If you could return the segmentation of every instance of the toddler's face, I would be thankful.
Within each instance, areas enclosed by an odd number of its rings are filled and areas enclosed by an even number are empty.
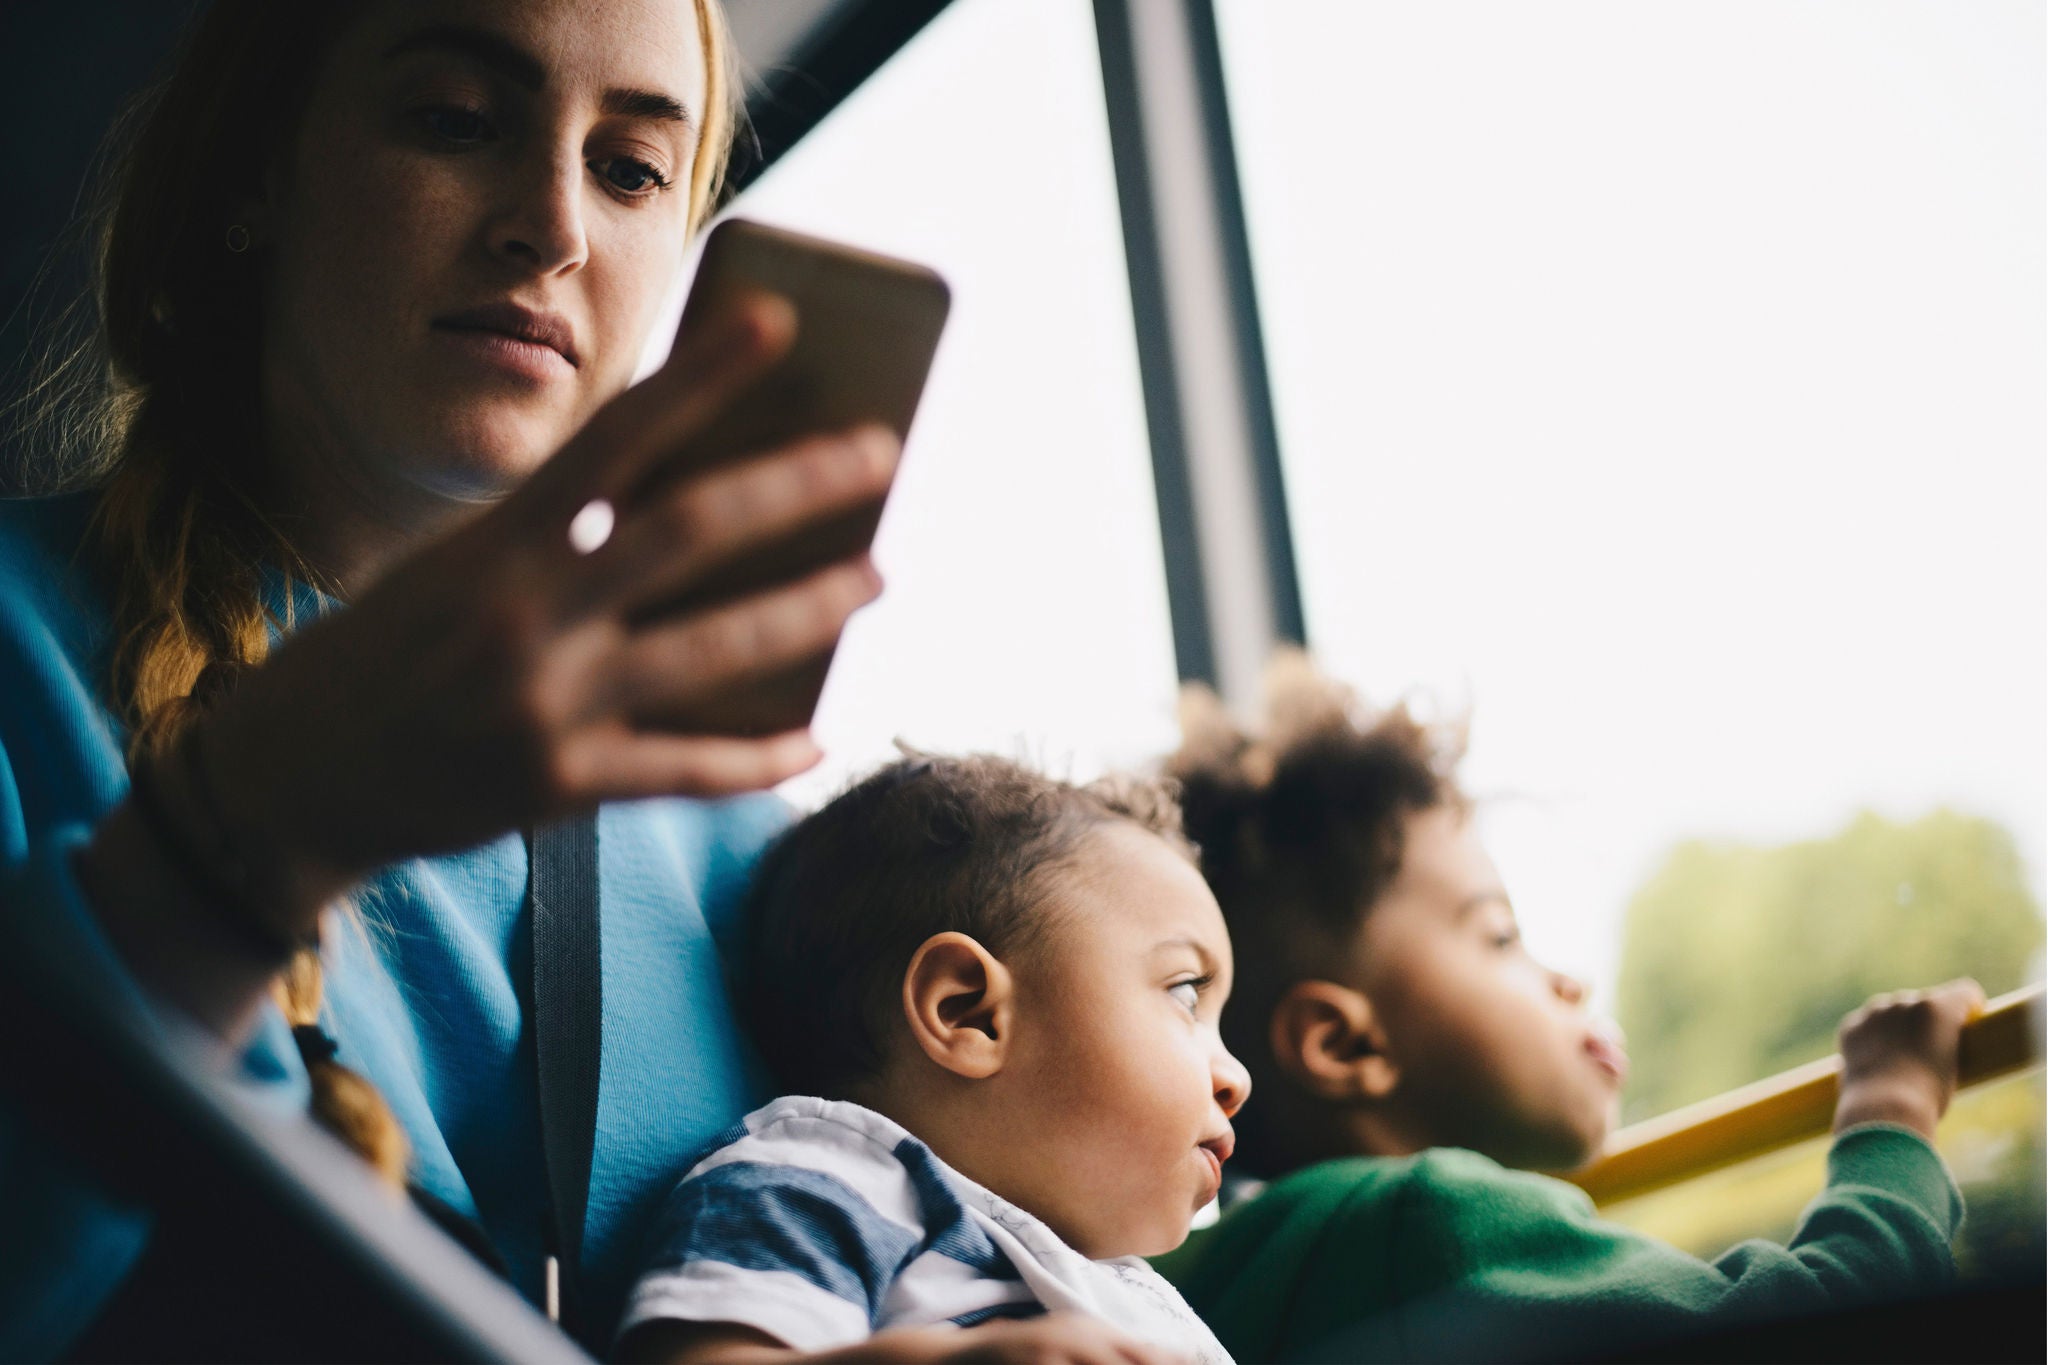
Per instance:
[[[1402,1076],[1394,1103],[1431,1144],[1468,1147],[1518,1169],[1569,1169],[1595,1155],[1617,1117],[1618,1094],[1628,1066],[1615,1028],[1587,1011],[1584,985],[1535,961],[1522,942],[1506,892],[1468,817],[1437,807],[1407,820],[1401,872],[1367,917],[1360,940],[1364,990],[1374,1007]]]
[[[1141,830],[1110,826],[1091,836],[1074,869],[1061,875],[1052,925],[1041,945],[1015,962],[1017,1047],[1002,1079],[1033,1131],[1018,1133],[1007,1192],[1088,1257],[1160,1253],[1181,1244],[1194,1212],[1213,1197],[1234,1139],[1229,1121],[1251,1088],[1248,1074],[1220,1042],[1218,1020],[1230,986],[1233,957],[1221,913],[1198,871],[1160,839]]]

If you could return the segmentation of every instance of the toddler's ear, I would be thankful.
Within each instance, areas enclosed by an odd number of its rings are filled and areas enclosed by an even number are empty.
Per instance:
[[[1000,1072],[1009,1046],[1014,1010],[1014,988],[1012,974],[972,936],[948,931],[927,939],[914,955],[904,977],[902,1005],[913,1037],[923,1053],[939,1066],[966,1079],[985,1079]]]
[[[1313,1096],[1331,1102],[1381,1101],[1391,1096],[1401,1080],[1400,1067],[1387,1050],[1386,1039],[1369,999],[1357,990],[1321,979],[1296,982],[1283,996],[1272,1014],[1270,1042],[1280,1070]]]

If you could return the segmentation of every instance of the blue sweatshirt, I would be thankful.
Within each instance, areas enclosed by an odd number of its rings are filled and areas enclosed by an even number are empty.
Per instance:
[[[340,1043],[340,1060],[373,1081],[409,1133],[416,1181],[488,1230],[527,1296],[538,1298],[546,1201],[532,1036],[521,1002],[531,971],[525,845],[514,833],[465,852],[395,864],[369,880],[357,895],[361,915],[329,926],[323,1022]],[[735,1034],[720,960],[738,895],[754,858],[788,817],[780,800],[764,795],[720,802],[654,801],[605,807],[599,817],[603,961],[603,1073],[580,1289],[594,1330],[606,1334],[629,1286],[648,1220],[698,1150],[768,1097],[763,1077]],[[91,497],[0,502],[0,914],[32,917],[33,928],[99,964],[110,990],[138,991],[101,940],[70,868],[72,854],[127,790],[123,730],[107,705],[109,599],[80,546]],[[143,1248],[147,1221],[106,1201],[0,1099],[0,1360],[54,1356],[88,1324]],[[305,1103],[307,1079],[282,1018],[268,1010],[243,1061],[248,1078],[284,1104]]]

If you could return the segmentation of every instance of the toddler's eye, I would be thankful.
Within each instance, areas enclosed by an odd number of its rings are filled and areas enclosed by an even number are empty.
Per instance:
[[[671,182],[652,166],[645,162],[631,157],[612,157],[594,160],[588,163],[590,169],[604,179],[614,189],[632,198],[655,194],[670,187]]]
[[[1202,982],[1196,978],[1175,983],[1168,988],[1168,993],[1191,1013],[1197,1008]]]

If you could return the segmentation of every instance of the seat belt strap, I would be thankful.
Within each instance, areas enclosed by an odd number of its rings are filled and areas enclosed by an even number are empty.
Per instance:
[[[529,904],[532,913],[533,987],[540,1123],[550,1208],[551,1255],[559,1262],[559,1280],[550,1279],[548,1298],[560,1297],[560,1319],[573,1332],[579,1328],[576,1293],[593,1160],[600,1077],[602,968],[599,899],[597,818],[594,812],[529,832]]]

